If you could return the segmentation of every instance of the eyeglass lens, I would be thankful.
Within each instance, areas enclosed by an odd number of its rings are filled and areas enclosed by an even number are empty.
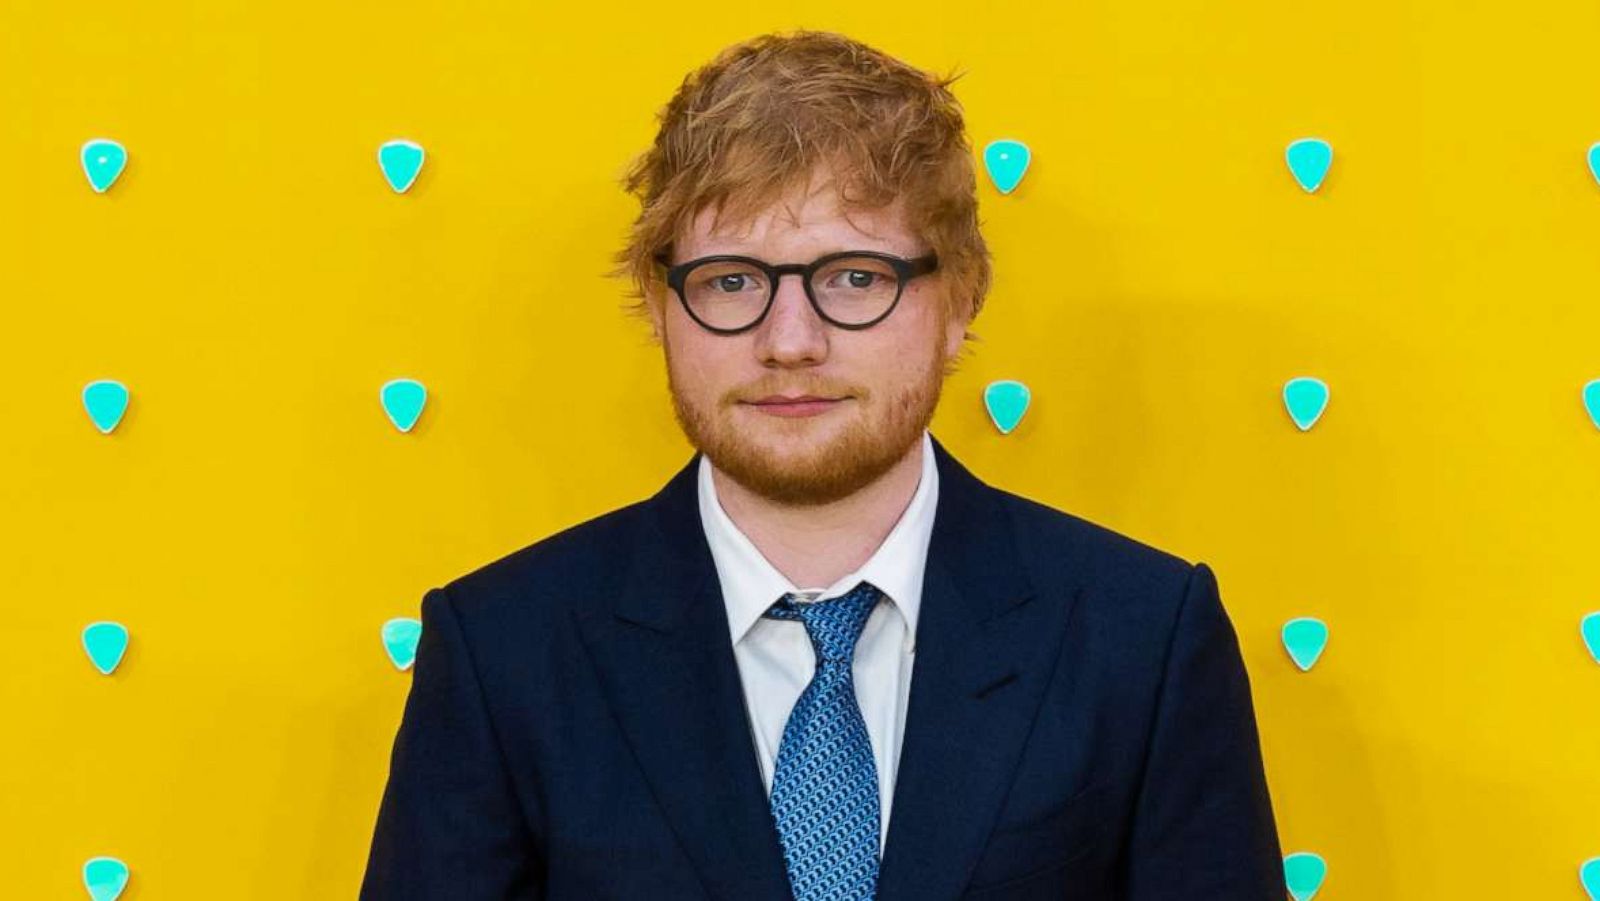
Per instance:
[[[701,264],[686,273],[683,288],[684,299],[698,319],[715,328],[734,329],[747,325],[759,317],[773,290],[766,273],[758,267],[738,261],[715,261]],[[895,301],[899,292],[899,280],[895,269],[885,261],[867,256],[849,256],[833,260],[818,269],[811,278],[811,291],[827,317],[846,324],[868,323],[882,315]]]

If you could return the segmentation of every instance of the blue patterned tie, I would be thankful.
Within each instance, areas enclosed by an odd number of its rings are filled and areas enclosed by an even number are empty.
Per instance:
[[[780,744],[770,802],[784,851],[790,883],[796,901],[870,901],[874,898],[879,866],[879,785],[871,744],[855,694],[852,671],[855,646],[881,592],[865,580],[844,596],[817,602],[801,603],[788,593],[766,612],[767,617],[803,621],[817,658],[816,672],[790,713]]]

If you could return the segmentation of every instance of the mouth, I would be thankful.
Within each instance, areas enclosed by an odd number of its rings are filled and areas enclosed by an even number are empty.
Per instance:
[[[772,395],[744,403],[763,413],[782,416],[812,416],[828,411],[850,399],[846,396],[836,397],[828,397],[812,395],[802,395],[792,396]]]

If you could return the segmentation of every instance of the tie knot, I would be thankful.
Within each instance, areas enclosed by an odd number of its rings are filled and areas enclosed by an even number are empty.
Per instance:
[[[795,602],[793,594],[786,594],[770,608],[767,615],[777,619],[802,620],[820,663],[853,660],[855,647],[871,613],[883,593],[869,582],[863,581],[846,594],[827,600],[803,603]]]

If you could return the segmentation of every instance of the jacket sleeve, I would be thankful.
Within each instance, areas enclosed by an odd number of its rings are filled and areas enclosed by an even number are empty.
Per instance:
[[[391,754],[388,780],[383,793],[360,894],[361,901],[539,901],[542,897],[543,867],[523,813],[520,809],[465,638],[446,589],[434,588],[425,593],[421,614],[422,625],[409,692]]]
[[[1281,852],[1265,775],[1249,682],[1234,629],[1220,601],[1215,575],[1205,563],[1197,563],[1190,573],[1167,654],[1143,776],[1137,796],[1126,857],[1126,901],[1282,901],[1286,895]]]

